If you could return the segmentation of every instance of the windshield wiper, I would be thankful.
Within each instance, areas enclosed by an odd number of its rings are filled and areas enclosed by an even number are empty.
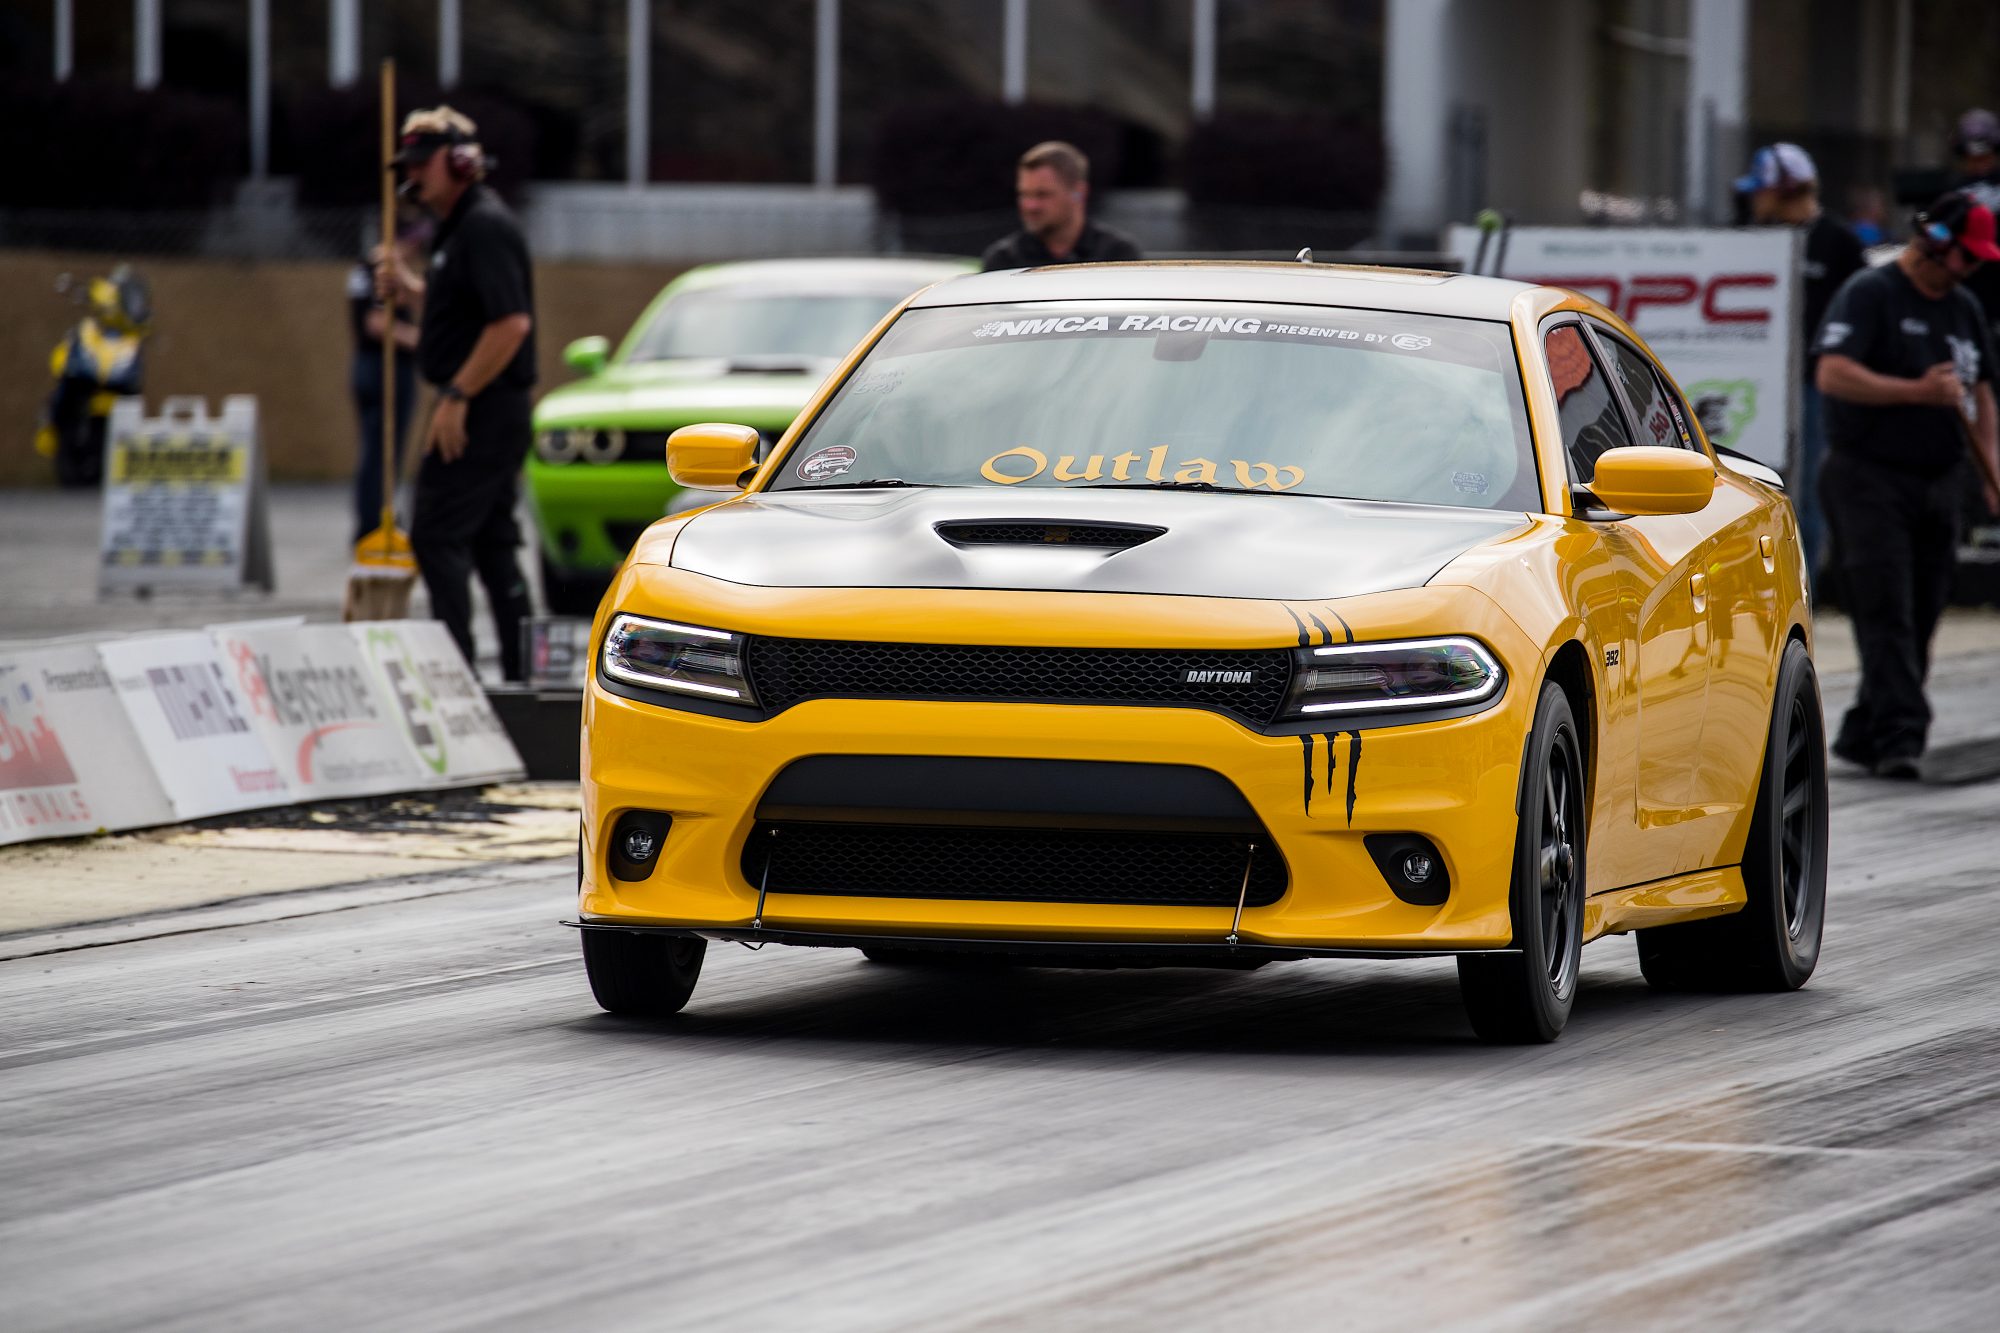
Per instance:
[[[894,477],[804,487],[800,489],[819,491],[835,489],[881,488],[905,488],[934,487],[941,484],[916,482]]]
[[[1160,480],[1162,481],[1116,483],[1096,483],[1076,489],[1160,489],[1245,494],[1277,494],[1281,492],[1239,487],[1224,487],[1212,482],[1199,481]]]

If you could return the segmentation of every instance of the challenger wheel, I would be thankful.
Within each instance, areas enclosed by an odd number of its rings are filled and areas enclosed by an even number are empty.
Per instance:
[[[1646,979],[1655,989],[1697,991],[1788,991],[1802,986],[1816,967],[1824,921],[1829,813],[1823,712],[1814,667],[1803,645],[1789,642],[1780,667],[1764,761],[1742,866],[1747,895],[1745,908],[1731,915],[1637,932],[1639,960]]]
[[[1462,997],[1473,1030],[1487,1043],[1550,1043],[1562,1032],[1573,1005],[1580,971],[1585,875],[1586,810],[1582,746],[1568,699],[1557,684],[1545,682],[1535,715],[1524,776],[1510,904],[1515,952],[1490,955],[1466,954],[1457,959]]]
[[[590,986],[598,1005],[610,1013],[640,1017],[665,1017],[679,1012],[689,1000],[700,974],[708,941],[698,938],[603,929],[582,930],[582,950]]]

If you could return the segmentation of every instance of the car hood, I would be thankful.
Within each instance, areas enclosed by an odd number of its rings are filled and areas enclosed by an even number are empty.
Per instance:
[[[822,380],[822,370],[777,372],[730,370],[723,360],[703,360],[612,366],[599,375],[556,388],[543,397],[535,408],[535,426],[544,429],[581,425],[656,428],[716,420],[782,427],[802,408]],[[755,422],[744,421],[751,414],[761,419]]]
[[[1525,514],[1273,494],[1056,490],[1014,491],[958,488],[756,493],[696,515],[680,526],[671,546],[670,567],[740,584],[770,587],[898,587],[1075,591],[1317,601],[1422,585],[1462,551],[1525,526]],[[1139,544],[1119,548],[1070,544],[1076,528],[1100,523],[1141,528]],[[1056,529],[1031,542],[980,540],[993,534],[958,527],[1037,523]],[[646,564],[667,555],[665,543],[643,545],[633,559]],[[957,539],[940,536],[940,523]]]

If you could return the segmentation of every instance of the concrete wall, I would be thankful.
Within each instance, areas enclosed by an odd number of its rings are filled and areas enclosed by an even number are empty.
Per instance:
[[[351,475],[358,432],[348,387],[352,350],[344,292],[348,265],[335,262],[236,262],[155,258],[136,265],[152,284],[157,332],[148,347],[147,398],[155,405],[164,395],[250,393],[259,396],[265,446],[275,480],[328,480]],[[8,318],[0,322],[0,486],[52,484],[51,464],[32,453],[33,424],[48,389],[48,354],[79,314],[77,308],[53,290],[58,273],[86,275],[108,268],[106,256],[0,250],[0,288]],[[564,343],[589,333],[617,338],[679,265],[546,263],[536,265],[537,333],[543,389],[572,378],[559,359]]]

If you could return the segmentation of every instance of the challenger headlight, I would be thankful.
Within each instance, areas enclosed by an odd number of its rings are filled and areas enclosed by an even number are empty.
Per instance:
[[[621,613],[615,616],[605,638],[601,660],[604,675],[615,681],[640,688],[665,690],[754,708],[757,703],[744,669],[744,639],[741,635]]]
[[[1493,698],[1504,684],[1504,670],[1488,649],[1471,638],[1447,637],[1379,643],[1332,645],[1297,649],[1291,689],[1284,716],[1294,719],[1328,715],[1458,707],[1478,704]]]

